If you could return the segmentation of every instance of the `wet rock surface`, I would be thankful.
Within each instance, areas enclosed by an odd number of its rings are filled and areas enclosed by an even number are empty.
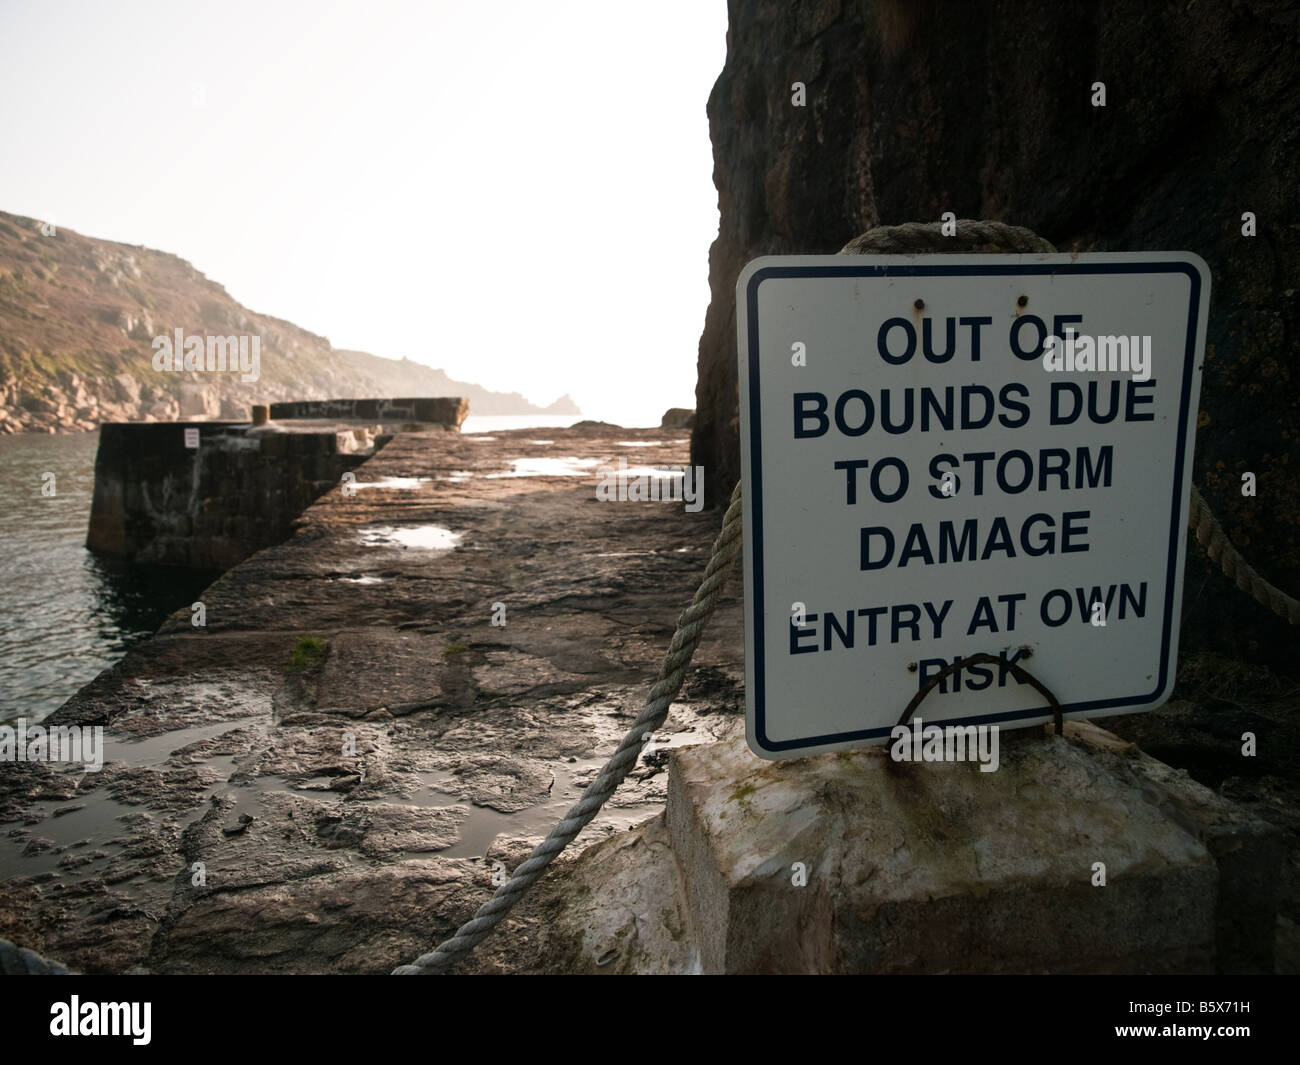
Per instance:
[[[197,630],[184,610],[49,720],[105,726],[105,765],[99,773],[48,763],[0,763],[0,935],[83,971],[384,973],[430,949],[470,916],[570,807],[638,713],[682,609],[702,574],[720,516],[667,503],[599,503],[594,490],[600,464],[624,456],[632,466],[685,463],[684,432],[590,427],[475,436],[401,435],[359,469],[355,495],[332,490],[301,516],[294,537],[249,559],[204,591],[207,627]],[[734,594],[713,619],[666,726],[598,817],[460,972],[695,972],[703,964],[689,931],[686,891],[663,817],[672,750],[735,736],[743,711],[743,620]],[[1300,952],[1300,833],[1293,687],[1229,662],[1204,657],[1185,661],[1177,699],[1159,712],[1104,723],[1279,829],[1287,851],[1278,882],[1277,968],[1295,972]],[[1244,729],[1260,737],[1258,758],[1239,756]]]
[[[105,765],[97,774],[60,762],[0,764],[0,935],[91,972],[384,972],[430,949],[492,894],[494,875],[513,868],[576,800],[639,711],[680,613],[701,577],[720,517],[667,502],[602,503],[594,496],[599,466],[624,456],[632,467],[685,463],[684,432],[611,428],[465,435],[401,434],[357,471],[357,492],[331,491],[302,515],[292,538],[245,561],[203,592],[207,627],[194,628],[188,609],[70,700],[48,723],[104,725]],[[662,827],[623,832],[660,814],[666,793],[665,749],[713,739],[743,708],[743,631],[738,601],[725,599],[668,721],[617,795],[466,971],[624,971],[651,952],[662,965],[689,964],[672,916],[650,922],[626,901],[654,884],[639,864],[621,879],[611,873],[635,855],[657,854],[664,885],[670,885]],[[593,887],[571,880],[578,853],[604,838],[598,898],[624,898],[621,908],[591,903]]]

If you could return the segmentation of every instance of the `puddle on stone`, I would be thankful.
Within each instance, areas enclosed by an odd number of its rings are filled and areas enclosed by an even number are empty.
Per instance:
[[[168,818],[142,805],[132,805],[117,800],[102,789],[65,799],[37,801],[27,811],[33,816],[44,815],[40,824],[23,825],[33,839],[47,839],[53,846],[37,853],[27,853],[17,837],[9,845],[19,856],[0,871],[2,877],[34,876],[53,871],[73,882],[103,875],[109,861],[125,853],[130,827],[125,821],[146,815],[160,825]],[[140,877],[136,874],[111,886],[119,888]],[[82,805],[83,807],[55,817],[56,810]],[[200,816],[206,807],[206,802],[197,811]],[[177,857],[177,872],[182,863]]]
[[[583,476],[593,467],[598,465],[599,459],[584,459],[570,456],[561,458],[539,457],[511,459],[512,471],[485,475],[489,479],[555,476]]]
[[[408,805],[428,809],[455,809],[465,813],[455,843],[437,852],[443,857],[482,859],[498,838],[541,837],[566,815],[607,760],[608,752],[570,762],[550,762],[551,789],[536,805],[510,814],[461,798],[461,780],[449,770],[419,772],[421,787],[403,799],[393,795],[358,800],[331,788],[335,778],[291,779],[268,773],[248,778],[236,763],[242,753],[175,753],[225,734],[252,729],[254,751],[266,741],[264,729],[250,722],[229,720],[179,729],[138,740],[105,736],[105,761],[164,772],[198,766],[211,771],[212,781],[193,792],[193,802],[180,809],[165,810],[118,800],[90,774],[69,770],[81,780],[72,797],[34,801],[27,813],[42,818],[38,823],[5,825],[6,834],[19,830],[50,842],[46,850],[20,855],[27,839],[12,835],[6,843],[1,878],[55,873],[64,885],[107,876],[109,890],[149,906],[168,896],[184,861],[173,840],[210,811],[213,797],[233,799],[223,813],[223,825],[236,827],[244,816],[264,818],[263,798],[272,793],[302,795],[343,813],[376,803]],[[623,830],[639,824],[663,810],[663,798],[649,797],[630,780],[611,799],[594,822],[604,830]],[[653,741],[645,753],[697,743],[702,737],[696,728],[688,727]],[[138,857],[156,831],[167,841],[160,869]],[[638,776],[644,769],[644,758],[632,772]]]
[[[161,810],[118,799],[89,775],[80,782],[87,788],[68,799],[44,800],[31,804],[30,815],[44,815],[39,823],[22,825],[33,837],[49,841],[49,848],[32,854],[21,854],[0,871],[0,876],[36,876],[54,871],[63,883],[77,883],[104,876],[110,889],[137,900],[160,891],[160,882],[144,863],[131,858],[120,877],[109,873],[113,860],[140,848],[146,824],[154,827],[168,838],[168,859],[175,861],[177,873],[184,864],[179,851],[170,849],[173,831],[177,838],[190,826],[208,814],[214,796],[233,798],[234,804],[225,811],[223,823],[235,825],[245,813],[255,819],[265,816],[260,799],[269,793],[309,794],[328,802],[330,795],[313,789],[311,781],[294,781],[268,773],[252,778],[240,777],[235,754],[187,755],[178,759],[179,765],[167,766],[168,757],[179,749],[242,727],[226,721],[217,725],[183,729],[138,741],[113,741],[106,760],[165,772],[193,765],[209,768],[215,776],[211,783],[195,794],[194,803],[181,810]],[[15,839],[16,851],[24,846]]]
[[[339,578],[340,582],[352,583],[362,585],[370,585],[383,583],[380,578],[371,576],[364,576],[360,577],[347,577]]]
[[[109,743],[146,736],[188,735],[192,728],[218,728],[223,721],[227,727],[271,714],[272,706],[271,692],[237,679],[230,679],[226,669],[206,674],[212,680],[195,680],[194,676],[159,678],[136,677],[132,683],[144,697],[138,711],[124,719],[120,728],[105,731]]]
[[[367,526],[359,530],[360,542],[368,546],[379,546],[398,545],[402,547],[435,550],[449,550],[460,542],[462,535],[440,526],[431,525],[417,526]]]
[[[379,488],[393,490],[416,490],[423,484],[431,482],[431,478],[423,477],[397,477],[383,476],[374,481],[354,483],[353,487],[357,490]]]
[[[549,795],[535,806],[513,813],[504,813],[488,806],[474,804],[445,789],[455,787],[456,777],[451,772],[435,771],[420,774],[426,785],[413,796],[413,805],[431,808],[456,808],[466,811],[456,844],[437,852],[442,857],[483,859],[497,837],[503,835],[513,837],[545,835],[563,818],[578,800],[587,782],[605,762],[605,757],[552,766],[553,781]],[[615,807],[612,799],[597,817],[599,821],[621,829],[631,827],[655,815],[663,804],[654,802]],[[581,776],[582,784],[575,782]]]
[[[449,771],[430,771],[419,774],[425,786],[412,796],[411,804],[423,807],[464,809],[467,815],[460,825],[458,842],[438,852],[441,857],[483,858],[499,835],[512,837],[545,836],[571,809],[608,759],[608,754],[597,757],[552,764],[553,782],[548,796],[535,806],[512,813],[504,813],[490,807],[469,802],[455,792],[457,777]],[[627,792],[620,803],[620,789],[609,800],[592,823],[611,826],[618,831],[630,828],[658,814],[663,807],[663,800],[627,801]],[[702,738],[692,727],[646,745],[646,753],[698,743]],[[632,773],[642,773],[646,764],[640,760]]]
[[[33,854],[20,853],[18,859],[0,872],[4,876],[35,876],[55,871],[63,883],[77,883],[104,876],[109,889],[139,899],[145,891],[158,891],[160,882],[144,863],[130,859],[122,876],[109,874],[113,859],[123,856],[131,848],[138,851],[146,836],[142,826],[151,825],[170,840],[173,829],[178,835],[208,812],[211,797],[226,788],[236,757],[229,753],[182,760],[182,765],[204,765],[216,775],[212,783],[196,794],[194,803],[182,810],[162,810],[118,799],[90,773],[80,780],[78,793],[67,799],[42,800],[32,804],[28,812],[33,816],[44,815],[39,823],[22,825],[33,837],[50,841],[50,848]],[[137,741],[106,739],[107,761],[168,771],[162,766],[176,749],[240,728],[227,721],[217,725],[183,729]],[[169,852],[178,873],[184,863],[178,851]]]
[[[176,750],[246,727],[242,722],[227,720],[208,725],[177,729],[138,739],[119,738],[105,734],[105,761],[118,762],[134,768],[149,768],[162,766]],[[186,764],[203,764],[204,758],[186,759]]]
[[[527,442],[532,445],[545,446],[554,444],[554,440],[531,440]]]
[[[436,478],[439,480],[443,480],[454,483],[462,483],[468,481],[472,476],[472,471],[455,471],[444,477]]]
[[[489,436],[467,436],[466,439],[476,442],[495,442],[496,438]]]

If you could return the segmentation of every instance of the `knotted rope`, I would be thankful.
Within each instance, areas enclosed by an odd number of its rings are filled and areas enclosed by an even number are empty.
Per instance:
[[[741,486],[736,484],[703,579],[691,603],[681,615],[657,679],[642,710],[615,752],[566,816],[469,921],[433,951],[393,971],[397,975],[436,973],[470,950],[489,934],[548,866],[596,815],[636,762],[646,738],[665,722],[670,704],[681,687],[688,666],[724,590],[733,563],[738,556],[742,545],[742,519]]]

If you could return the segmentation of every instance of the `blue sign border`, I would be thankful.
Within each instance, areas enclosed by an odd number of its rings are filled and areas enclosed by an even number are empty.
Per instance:
[[[746,500],[751,509],[753,573],[753,604],[749,604],[754,632],[754,738],[765,751],[775,753],[890,736],[892,726],[780,741],[770,740],[765,731],[765,652],[763,576],[762,463],[757,290],[763,281],[774,278],[859,278],[1183,273],[1191,282],[1178,426],[1181,434],[1175,457],[1173,512],[1171,519],[1159,674],[1153,691],[1143,695],[1065,704],[1061,710],[1067,715],[1148,702],[1159,695],[1168,679],[1179,540],[1186,518],[1182,505],[1185,460],[1192,449],[1184,446],[1195,363],[1202,278],[1192,262],[1133,260],[1113,263],[912,264],[854,264],[815,266],[775,266],[758,269],[746,286],[747,360],[749,405],[750,479]],[[1051,715],[1047,703],[1033,708],[946,720],[943,725],[987,724]]]

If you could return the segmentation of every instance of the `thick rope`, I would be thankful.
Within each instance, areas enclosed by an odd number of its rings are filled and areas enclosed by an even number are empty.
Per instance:
[[[0,975],[69,975],[69,970],[61,964],[47,959],[29,949],[17,947],[6,939],[0,938]]]
[[[742,527],[741,485],[736,485],[704,577],[691,605],[682,615],[657,681],[641,714],[609,761],[584,792],[580,801],[469,921],[432,952],[394,970],[396,976],[439,972],[480,943],[540,876],[546,867],[597,813],[635,763],[646,734],[661,726],[727,579],[732,563],[739,559]],[[943,236],[941,224],[910,223],[895,227],[878,227],[852,240],[841,254],[872,252],[886,253],[952,250],[954,243],[970,247],[994,246],[1006,251],[1055,252],[1055,247],[1029,230],[1000,223],[959,220],[956,237]]]
[[[1195,484],[1191,486],[1189,525],[1207,556],[1219,565],[1225,575],[1240,589],[1293,625],[1300,625],[1300,602],[1280,590],[1262,578],[1244,559],[1232,545]]]
[[[632,768],[648,733],[661,726],[726,583],[731,564],[739,562],[742,526],[741,485],[736,484],[704,578],[692,602],[680,618],[661,671],[642,712],[613,755],[567,815],[470,920],[433,951],[393,971],[394,976],[438,973],[479,944],[594,816]],[[874,228],[848,242],[839,254],[913,254],[926,252],[991,250],[1028,253],[1055,253],[1055,246],[1028,229],[996,221],[957,220],[955,235],[944,235],[942,223],[912,223]],[[1300,604],[1261,579],[1233,548],[1193,484],[1191,525],[1205,550],[1241,588],[1295,624],[1300,623]]]
[[[394,970],[393,975],[418,975],[438,972],[475,947],[498,924],[551,863],[595,816],[634,765],[645,744],[646,734],[656,731],[667,718],[669,706],[681,687],[688,666],[722,594],[742,543],[742,520],[741,485],[736,484],[703,579],[689,607],[681,614],[660,673],[641,712],[613,755],[567,815],[471,919],[432,952]]]

